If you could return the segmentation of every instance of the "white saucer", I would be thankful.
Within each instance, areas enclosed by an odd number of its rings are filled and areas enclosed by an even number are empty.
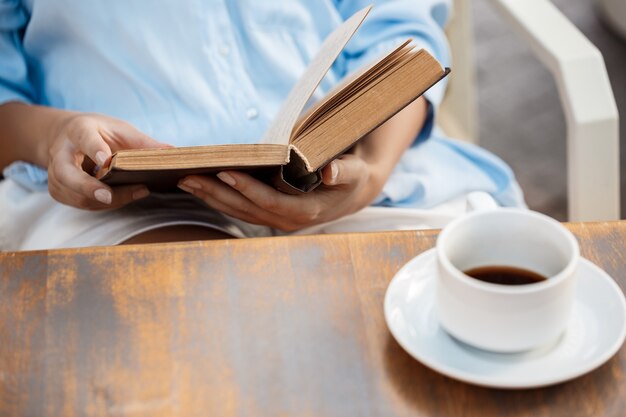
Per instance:
[[[436,258],[434,250],[429,250],[409,261],[394,277],[390,283],[385,296],[384,311],[387,324],[396,341],[414,358],[434,370],[455,379],[478,385],[502,388],[527,388],[545,386],[565,381],[584,374],[600,366],[615,354],[623,344],[626,333],[626,304],[623,293],[615,282],[601,269],[584,258],[579,265],[576,298],[571,321],[564,335],[552,345],[528,352],[512,354],[499,354],[476,349],[452,338],[439,326],[434,303],[436,268]]]

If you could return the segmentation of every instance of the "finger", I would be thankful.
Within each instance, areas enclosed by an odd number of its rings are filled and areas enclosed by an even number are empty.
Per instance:
[[[183,179],[179,184],[180,188],[200,198],[210,197],[211,201],[220,201],[220,207],[229,207],[254,218],[262,209],[255,205],[243,195],[215,178],[199,176],[190,176]]]
[[[80,193],[72,190],[60,183],[51,175],[49,175],[48,186],[50,195],[56,200],[66,205],[85,210],[99,210],[107,208],[111,208],[109,204],[105,204],[91,198],[87,197]]]
[[[58,181],[53,174],[50,174],[48,183],[51,196],[61,203],[82,209],[93,210],[113,209],[121,207],[131,202],[146,198],[149,194],[149,190],[143,185],[132,185],[116,187],[112,189],[111,204],[104,203],[81,193],[68,188]]]
[[[115,187],[113,189],[112,201],[108,208],[118,208],[126,205],[132,202],[140,200],[146,198],[151,194],[148,189],[145,185],[137,184],[132,185],[128,185]]]
[[[271,227],[285,231],[292,231],[298,229],[296,225],[282,219],[274,214],[268,213],[259,208],[255,211],[243,211],[223,203],[209,194],[199,192],[194,195],[204,201],[209,206],[216,210],[235,218],[245,221],[249,223]]]
[[[322,174],[322,180],[324,184],[332,186],[353,184],[362,179],[365,172],[368,172],[365,168],[365,162],[359,157],[352,155],[344,155],[338,159],[334,160],[323,169]]]
[[[49,173],[48,182],[48,186],[49,194],[57,201],[63,204],[77,208],[84,209],[89,209],[93,206],[101,203],[88,198],[79,193],[65,187],[60,184]]]
[[[97,127],[93,120],[83,118],[79,119],[76,119],[74,128],[68,136],[69,139],[80,152],[87,156],[99,166],[104,166],[107,162],[111,155],[111,149],[107,143],[98,132]]]
[[[263,224],[263,222],[255,216],[251,215],[250,213],[239,210],[220,201],[209,194],[199,191],[192,194],[201,200],[210,207],[220,212],[243,221],[253,224]]]
[[[194,176],[190,176],[181,181],[179,187],[201,199],[209,206],[219,211],[242,220],[255,224],[260,224],[285,230],[294,228],[290,224],[288,218],[271,213],[255,204],[240,193],[229,186],[216,179],[208,177]]]
[[[104,204],[111,205],[113,196],[111,188],[84,172],[78,163],[76,163],[76,157],[72,151],[67,147],[59,152],[49,167],[49,174],[54,180],[58,182],[60,190],[67,189],[73,191],[89,199],[98,201]]]
[[[143,185],[125,186],[114,189],[113,196],[111,204],[102,203],[96,200],[90,199],[74,191],[67,189],[60,190],[58,186],[51,183],[49,185],[49,192],[57,201],[70,206],[86,210],[110,210],[122,207],[134,201],[139,200],[148,196],[149,192]]]
[[[240,193],[254,204],[259,209],[258,217],[268,224],[286,231],[292,231],[321,222],[322,216],[323,198],[321,194],[312,193],[296,196],[283,193],[249,175],[238,172],[221,172],[216,175],[220,180]]]
[[[274,214],[290,216],[294,214],[299,213],[306,207],[303,203],[302,196],[294,196],[283,193],[249,175],[240,172],[230,171],[222,171],[216,175],[220,180],[231,187],[236,190],[259,207],[269,212]]]
[[[160,142],[142,132],[129,123],[118,121],[118,123],[113,124],[100,132],[105,138],[113,143],[116,150],[121,149],[159,148],[169,148],[174,146]]]
[[[329,163],[322,170],[322,183],[326,185],[333,185],[335,184],[338,172],[337,164],[334,160]]]

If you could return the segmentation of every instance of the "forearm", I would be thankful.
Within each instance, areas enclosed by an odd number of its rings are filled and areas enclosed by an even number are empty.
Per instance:
[[[424,125],[427,116],[428,104],[424,98],[420,97],[396,115],[370,134],[355,147],[354,154],[358,156],[372,167],[372,181],[375,188],[372,192],[373,196],[367,197],[375,198],[382,188],[402,155],[413,142]]]
[[[0,106],[0,170],[17,160],[29,162],[47,168],[48,160],[48,145],[49,139],[57,128],[59,121],[73,113],[43,106],[29,105],[17,102],[10,102]]]

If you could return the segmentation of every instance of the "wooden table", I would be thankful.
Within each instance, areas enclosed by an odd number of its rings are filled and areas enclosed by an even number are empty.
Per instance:
[[[452,380],[426,368],[404,352],[390,335],[383,317],[383,299],[388,282],[405,262],[434,244],[436,232],[395,232],[206,242],[0,254],[0,415],[5,416],[307,416],[626,416],[626,352],[624,348],[608,363],[586,376],[549,388],[515,391],[481,388]],[[568,225],[580,239],[583,255],[606,269],[622,287],[626,287],[626,222]]]

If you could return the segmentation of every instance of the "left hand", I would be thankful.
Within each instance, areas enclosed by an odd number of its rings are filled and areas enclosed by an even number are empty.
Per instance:
[[[404,151],[412,144],[427,118],[428,104],[424,97],[420,97],[388,121],[359,141],[351,150],[349,154],[344,154],[327,165],[322,171],[322,184],[312,192],[302,195],[287,195],[244,173],[235,171],[225,171],[218,173],[216,177],[188,176],[179,183],[179,187],[201,199],[209,206],[223,213],[250,223],[269,226],[285,231],[293,231],[334,220],[357,211],[369,205],[380,192]]]
[[[322,184],[312,192],[302,195],[290,195],[283,193],[245,173],[234,171],[222,171],[215,177],[193,175],[185,178],[178,184],[180,188],[203,200],[207,205],[221,212],[249,223],[264,225],[286,231],[294,231],[310,226],[330,221],[357,211],[371,203],[381,190],[385,180],[377,177],[375,167],[358,156],[351,154],[345,154],[327,165],[322,172]]]

